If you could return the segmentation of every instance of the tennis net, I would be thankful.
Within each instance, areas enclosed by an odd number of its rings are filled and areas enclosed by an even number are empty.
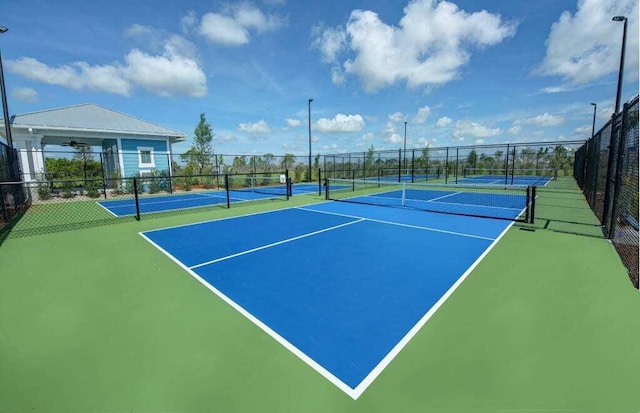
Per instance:
[[[401,207],[432,212],[479,217],[509,220],[532,223],[534,218],[535,202],[535,187],[528,186],[512,185],[500,187],[495,185],[431,184],[403,182],[373,182],[366,180],[357,180],[335,179],[328,178],[325,182],[325,198],[329,200],[393,207]]]
[[[290,184],[287,170],[283,173],[268,173],[246,174],[228,174],[227,189],[231,197],[238,193],[253,193],[265,195],[269,195],[275,197],[284,197],[288,198],[291,194]]]

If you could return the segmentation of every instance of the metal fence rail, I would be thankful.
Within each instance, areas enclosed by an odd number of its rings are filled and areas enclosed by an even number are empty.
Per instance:
[[[591,207],[600,221],[605,236],[611,240],[622,259],[636,288],[639,286],[638,279],[639,268],[638,261],[638,224],[639,186],[638,173],[639,151],[638,134],[638,96],[624,104],[622,112],[616,114],[575,153],[574,176]]]

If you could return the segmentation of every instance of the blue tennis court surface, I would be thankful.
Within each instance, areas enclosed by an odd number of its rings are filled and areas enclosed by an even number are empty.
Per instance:
[[[331,202],[299,208],[293,208],[146,232],[141,234],[198,280],[350,396],[357,398],[437,309],[510,225],[505,221],[467,217],[432,214],[413,210]]]

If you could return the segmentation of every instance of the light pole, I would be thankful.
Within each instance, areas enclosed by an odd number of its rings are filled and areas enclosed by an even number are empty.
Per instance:
[[[308,169],[308,182],[311,182],[312,178],[312,163],[311,156],[312,158],[311,136],[311,116],[310,112],[311,102],[312,104],[313,100],[311,97],[309,100],[308,98],[308,127],[309,149],[309,153],[308,160],[309,164]]]
[[[403,152],[404,162],[405,172],[407,168],[406,155],[406,137],[407,121],[404,121],[404,148]]]
[[[7,142],[8,146],[13,149],[13,144],[12,139],[10,123],[8,106],[7,101],[3,70],[2,63],[2,57],[0,51],[0,91],[3,109],[4,124]],[[9,29],[3,26],[0,26],[0,34],[5,33]]]
[[[596,103],[592,103],[590,104],[594,107],[593,114],[592,132],[592,133],[591,137],[593,138],[595,131],[596,112],[597,108],[597,104]]]
[[[617,114],[620,106],[621,94],[623,78],[624,64],[626,43],[627,25],[627,16],[614,16],[611,20],[617,22],[624,21],[623,33],[622,46],[618,79],[617,92],[616,96],[615,109],[615,114]]]

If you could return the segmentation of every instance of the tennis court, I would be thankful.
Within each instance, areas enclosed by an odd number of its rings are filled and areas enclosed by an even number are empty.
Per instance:
[[[309,206],[144,232],[143,236],[186,271],[318,372],[353,398],[358,398],[512,224],[504,221],[466,217],[441,216],[408,209],[331,202]],[[309,265],[310,257],[314,257],[316,265]],[[398,260],[399,256],[416,258]],[[258,227],[262,229],[259,233],[251,230]],[[211,234],[226,234],[212,238]]]
[[[514,185],[545,186],[557,179],[558,174],[556,169],[528,169],[515,171],[509,170],[497,170],[485,169],[465,168],[463,177],[457,179],[457,183],[468,184],[493,185]]]

